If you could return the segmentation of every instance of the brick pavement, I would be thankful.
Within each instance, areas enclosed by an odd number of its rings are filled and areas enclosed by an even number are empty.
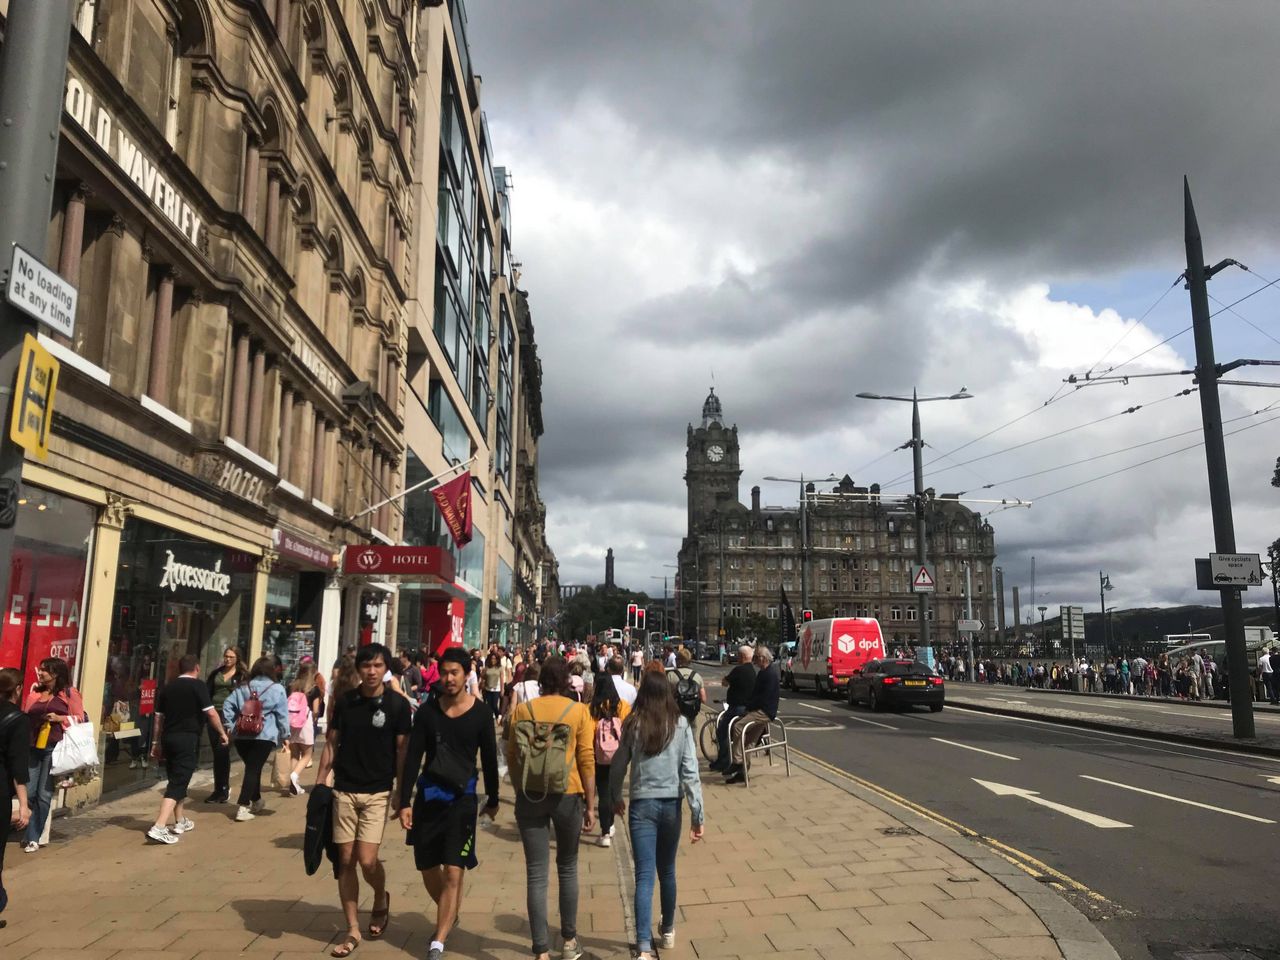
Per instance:
[[[683,840],[678,870],[681,909],[677,922],[678,947],[666,957],[810,960],[967,960],[971,958],[1059,958],[1065,953],[1025,900],[944,843],[920,833],[834,783],[794,766],[791,778],[761,762],[754,768],[751,788],[706,784],[708,838],[696,847]],[[83,960],[185,960],[242,956],[279,959],[324,956],[344,931],[334,882],[327,870],[306,878],[300,860],[305,798],[268,797],[268,811],[245,825],[231,821],[235,806],[192,805],[198,828],[173,847],[148,845],[142,832],[152,817],[159,792],[149,792],[107,804],[55,825],[53,845],[32,856],[11,845],[6,873],[12,900],[0,938],[0,955],[9,960],[76,958]],[[522,855],[506,801],[495,832],[483,832],[479,843],[480,867],[469,879],[461,929],[450,937],[448,957],[510,960],[529,956]],[[612,960],[629,956],[628,915],[629,850],[624,837],[612,850],[584,845],[580,862],[580,937],[589,957]],[[429,902],[396,828],[384,848],[392,896],[392,923],[384,941],[363,943],[355,957],[424,956],[431,934]],[[1114,957],[1104,943],[1069,956]],[[368,911],[370,895],[362,883],[362,911]]]

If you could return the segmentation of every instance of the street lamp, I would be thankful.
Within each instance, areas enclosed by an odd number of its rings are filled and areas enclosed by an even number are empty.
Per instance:
[[[798,483],[800,487],[800,507],[799,526],[801,569],[801,595],[802,609],[809,609],[808,586],[809,579],[808,568],[808,524],[806,504],[808,499],[805,486],[806,482],[810,483],[827,482],[838,482],[839,478],[832,474],[824,478],[805,478],[802,473],[799,478],[785,478],[773,476],[767,476],[761,479],[771,482]]]
[[[1103,625],[1104,639],[1104,657],[1109,655],[1111,651],[1111,635],[1107,609],[1105,600],[1107,591],[1114,589],[1109,577],[1100,570],[1099,574],[1100,588],[1100,601]]]
[[[1045,615],[1048,608],[1047,605],[1039,605],[1037,608],[1040,614],[1042,654],[1048,649],[1045,621]]]
[[[926,531],[922,454],[923,445],[918,403],[948,400],[961,400],[973,398],[963,386],[959,391],[949,395],[919,397],[915,389],[910,397],[861,392],[855,395],[860,399],[908,402],[912,403],[912,439],[910,443],[913,453],[914,493],[916,521],[916,565],[923,567],[927,564]],[[920,631],[920,644],[922,648],[930,646],[930,628],[928,618],[928,593],[918,592],[917,597]]]

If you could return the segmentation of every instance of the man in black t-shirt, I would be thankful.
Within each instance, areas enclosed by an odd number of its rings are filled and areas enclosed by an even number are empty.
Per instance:
[[[720,681],[727,687],[726,700],[728,709],[720,717],[717,728],[717,758],[711,765],[712,771],[723,772],[731,764],[731,754],[729,742],[729,726],[732,720],[745,714],[747,704],[756,683],[756,670],[752,663],[754,649],[747,644],[738,648],[739,663]]]
[[[368,938],[381,939],[388,925],[390,909],[385,872],[378,855],[388,817],[396,811],[393,794],[402,776],[411,723],[410,701],[383,685],[390,658],[389,650],[378,644],[370,644],[357,651],[355,666],[361,678],[361,685],[335,701],[315,782],[325,784],[331,769],[334,775],[333,796],[333,840],[339,850],[339,893],[348,927],[347,939],[331,952],[332,957],[348,957],[361,942],[358,914],[359,885],[356,864],[374,893]]]
[[[157,843],[170,844],[177,843],[181,835],[193,829],[196,824],[185,815],[184,803],[191,778],[197,767],[199,741],[205,722],[210,723],[224,747],[228,742],[228,736],[210,696],[208,685],[199,679],[199,660],[195,655],[187,654],[178,661],[179,676],[159,691],[155,703],[153,759],[165,761],[168,782],[156,821],[147,831],[147,838]],[[167,825],[171,816],[175,822],[172,829]]]

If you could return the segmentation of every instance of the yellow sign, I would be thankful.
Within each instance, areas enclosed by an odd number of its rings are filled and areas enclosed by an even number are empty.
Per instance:
[[[40,345],[33,335],[27,334],[24,339],[13,403],[13,412],[11,422],[11,440],[42,460],[46,459],[59,367],[58,361]]]

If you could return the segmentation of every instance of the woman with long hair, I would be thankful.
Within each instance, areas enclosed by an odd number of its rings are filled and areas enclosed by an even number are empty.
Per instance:
[[[495,719],[499,717],[501,710],[501,702],[503,689],[501,660],[497,652],[490,652],[486,659],[483,671],[483,700],[490,709]]]
[[[627,769],[631,769],[629,828],[634,860],[637,960],[653,960],[652,902],[655,874],[660,884],[661,914],[659,932],[663,949],[674,949],[677,896],[675,866],[681,830],[681,793],[689,801],[691,820],[691,843],[701,841],[704,831],[704,813],[693,730],[678,708],[673,689],[663,673],[645,672],[631,713],[623,725],[621,740],[611,765],[610,790],[616,816],[627,812],[622,796]]]
[[[239,822],[251,820],[264,806],[261,796],[261,773],[272,753],[287,741],[290,725],[285,691],[276,680],[276,663],[272,656],[262,656],[255,661],[246,682],[235,689],[225,702],[223,710],[224,723],[235,743],[235,747],[244,764],[244,772],[235,819]],[[251,701],[258,702],[243,726],[238,720],[245,712],[245,704]],[[251,721],[252,712],[257,712],[257,721]]]
[[[238,648],[228,646],[224,651],[220,666],[211,673],[208,680],[210,699],[220,715],[227,698],[248,676]],[[211,725],[207,725],[213,760],[214,788],[207,801],[211,803],[226,803],[229,797],[230,765],[230,745],[222,743],[221,739]]]
[[[30,731],[28,718],[19,705],[21,694],[21,675],[17,669],[8,668],[0,670],[0,914],[6,909],[8,898],[3,883],[4,856],[11,823],[10,812],[14,798],[19,802],[12,819],[12,825],[21,829],[27,826],[31,814],[28,803],[27,786]],[[6,921],[0,918],[0,929],[6,925]]]
[[[601,847],[609,847],[614,833],[614,817],[610,787],[610,776],[611,766],[621,740],[623,725],[631,710],[630,706],[620,698],[617,688],[608,675],[601,673],[596,676],[589,710],[593,723],[593,740],[596,764],[595,769],[599,821],[601,833],[599,842]]]
[[[41,661],[36,669],[37,681],[33,686],[25,708],[31,729],[27,777],[31,814],[24,836],[23,852],[32,853],[37,852],[51,809],[53,790],[51,766],[54,747],[61,741],[66,727],[74,716],[68,665],[60,658],[51,657]]]
[[[305,792],[300,783],[300,775],[311,763],[315,738],[315,712],[323,707],[323,697],[316,684],[316,673],[313,663],[304,660],[299,666],[295,678],[288,688],[289,739],[287,748],[291,757],[290,790],[295,797]]]

